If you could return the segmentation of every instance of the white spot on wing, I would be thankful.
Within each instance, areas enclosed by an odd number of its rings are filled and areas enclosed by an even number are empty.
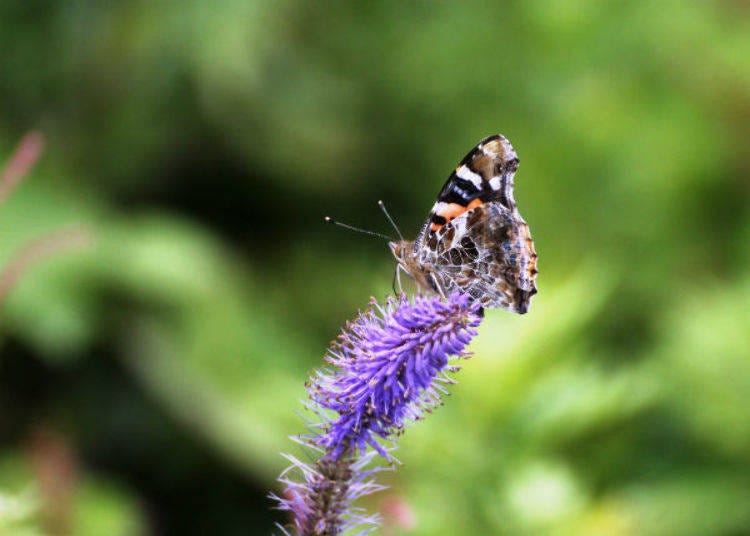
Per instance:
[[[491,187],[493,191],[498,191],[501,187],[502,182],[501,177],[497,176],[496,176],[492,178],[491,178],[489,182]]]
[[[482,178],[479,174],[472,172],[467,166],[463,165],[457,169],[456,174],[459,178],[470,181],[480,190],[482,189]]]
[[[447,206],[447,203],[442,202],[438,201],[433,205],[432,209],[432,213],[437,214],[439,214],[443,212]]]

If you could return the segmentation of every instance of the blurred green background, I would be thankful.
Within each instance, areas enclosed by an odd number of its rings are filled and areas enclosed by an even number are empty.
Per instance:
[[[389,294],[394,263],[384,242],[322,225],[323,215],[390,233],[375,201],[383,199],[406,234],[414,235],[453,165],[481,138],[500,131],[512,141],[521,159],[515,196],[535,238],[539,259],[538,295],[528,316],[491,310],[447,404],[401,438],[399,471],[382,475],[389,488],[364,503],[387,517],[384,534],[742,535],[750,533],[750,169],[750,4],[740,1],[362,2],[243,1],[5,1],[0,4],[0,169],[26,131],[39,130],[47,139],[44,157],[0,209],[0,261],[6,264],[27,241],[66,226],[84,224],[93,234],[93,245],[46,260],[23,276],[2,305],[0,341],[0,533],[102,535],[268,534],[279,517],[266,497],[285,463],[278,452],[300,453],[286,437],[302,431],[303,384],[343,322],[374,297]]]

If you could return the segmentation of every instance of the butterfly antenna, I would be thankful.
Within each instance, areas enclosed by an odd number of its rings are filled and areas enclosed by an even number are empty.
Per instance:
[[[397,226],[395,222],[387,210],[383,201],[379,199],[378,204],[379,206],[390,223],[396,232],[402,242],[405,239]]]
[[[328,216],[324,216],[324,221],[346,229],[365,234],[385,239],[392,242],[392,237],[383,234],[352,226],[335,220]]]

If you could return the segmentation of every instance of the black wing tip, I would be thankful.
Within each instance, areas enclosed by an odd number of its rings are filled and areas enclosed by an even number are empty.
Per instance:
[[[482,145],[487,143],[491,141],[499,139],[504,140],[506,139],[503,135],[498,133],[498,134],[491,135],[484,138],[476,145]]]
[[[502,134],[492,134],[494,135],[487,136],[480,140],[469,152],[461,161],[458,166],[465,165],[470,163],[483,146],[492,141],[499,140],[508,141]]]

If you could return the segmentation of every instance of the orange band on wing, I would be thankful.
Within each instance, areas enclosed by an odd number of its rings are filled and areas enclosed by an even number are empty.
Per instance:
[[[443,210],[436,214],[445,219],[446,223],[468,211],[483,204],[483,200],[476,198],[466,206],[456,203],[447,204]],[[445,224],[432,223],[431,228],[432,231],[437,231]]]

